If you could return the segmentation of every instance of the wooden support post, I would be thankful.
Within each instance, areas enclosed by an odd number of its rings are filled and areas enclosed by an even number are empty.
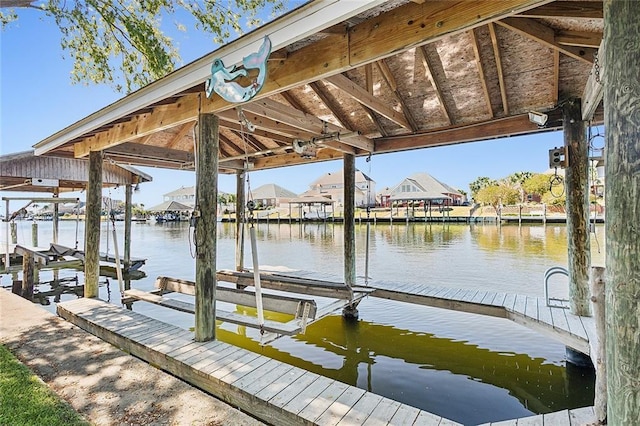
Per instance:
[[[23,275],[21,296],[28,300],[32,300],[33,296],[33,292],[35,273],[35,259],[33,254],[27,253],[23,253]]]
[[[125,213],[124,236],[124,268],[125,274],[128,274],[131,266],[131,236],[132,214],[132,195],[133,189],[131,184],[127,184],[125,187]]]
[[[85,248],[84,271],[85,276],[84,297],[91,298],[98,297],[99,291],[99,260],[100,234],[102,202],[102,181],[103,153],[100,151],[91,151],[89,155],[89,165],[88,182],[86,194],[85,219]]]
[[[195,306],[195,340],[201,342],[215,339],[216,271],[217,212],[217,195],[219,142],[218,125],[218,117],[213,114],[199,114],[198,123],[196,186],[196,209],[195,213],[197,218],[195,229],[196,235],[196,273]]]
[[[593,359],[596,372],[595,393],[594,407],[597,421],[601,424],[606,424],[607,404],[606,362],[606,333],[605,304],[605,268],[601,267],[592,267],[590,277],[591,300],[593,304],[593,312],[596,330],[596,342],[593,342],[592,346],[595,350],[595,356]]]
[[[640,307],[638,301],[640,290],[640,230],[640,175],[638,166],[640,162],[640,115],[637,110],[640,100],[640,82],[637,75],[640,64],[640,1],[610,0],[604,2],[604,35],[606,74],[604,85],[604,100],[606,139],[605,143],[606,213],[605,223],[606,247],[606,313],[607,335],[606,348],[608,403],[607,422],[611,425],[627,425],[636,424],[640,418],[640,383],[638,376],[640,365]]]
[[[522,223],[522,206],[520,203],[519,207],[518,220],[518,224],[521,225]]]
[[[13,244],[17,244],[17,225],[15,221],[13,221],[10,223],[11,231],[11,241]]]
[[[236,232],[235,236],[236,238],[235,255],[236,271],[244,271],[244,246],[245,212],[246,197],[245,194],[245,171],[238,171],[236,174],[236,201],[235,210],[236,220],[235,218]]]
[[[569,99],[563,105],[563,121],[564,141],[567,151],[568,163],[565,170],[566,215],[568,247],[569,295],[571,312],[576,315],[585,316],[590,316],[589,290],[590,240],[588,221],[588,142],[586,138],[586,124],[581,117],[581,104],[579,99]]]
[[[355,155],[345,153],[343,158],[344,160],[343,181],[344,185],[344,276],[345,284],[350,288],[354,286],[356,280],[355,249],[355,159]],[[343,316],[347,318],[357,318],[358,312],[355,305],[349,305],[343,309]]]
[[[547,207],[546,203],[543,203],[543,224],[546,225],[547,217]]]
[[[32,246],[34,247],[38,247],[39,240],[38,237],[38,225],[35,221],[33,224],[32,222],[32,228],[31,232],[32,236]]]
[[[53,234],[52,239],[54,243],[58,243],[59,235],[59,203],[53,203],[53,216],[52,220],[53,228]],[[53,195],[54,199],[59,197],[59,192],[56,188]],[[35,242],[32,246],[36,247],[39,245]]]

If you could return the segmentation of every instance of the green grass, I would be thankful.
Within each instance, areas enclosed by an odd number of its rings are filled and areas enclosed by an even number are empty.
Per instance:
[[[45,425],[49,426],[64,425],[88,425],[88,423],[64,401],[60,398],[35,376],[28,368],[18,361],[4,345],[0,345],[0,425]]]

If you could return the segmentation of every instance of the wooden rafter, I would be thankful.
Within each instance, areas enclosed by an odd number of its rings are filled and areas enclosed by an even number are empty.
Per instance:
[[[552,3],[546,4],[520,13],[519,15],[534,18],[580,18],[603,19],[603,1],[557,1]]]
[[[245,132],[244,137],[248,143],[258,151],[259,151],[265,150],[270,149],[260,141],[254,136],[250,133]],[[236,131],[232,131],[236,136],[242,139],[243,137],[243,133]]]
[[[249,112],[254,116],[285,123],[289,126],[300,129],[308,133],[310,136],[302,139],[307,139],[323,135],[323,134],[336,132],[341,134],[352,133],[344,128],[322,120],[314,116],[295,109],[270,99],[262,99],[243,106],[244,111]],[[363,136],[357,135],[351,135],[347,138],[340,138],[341,141],[360,149],[371,152],[373,149],[373,142],[369,139]]]
[[[285,91],[280,94],[285,98],[285,99],[292,107],[296,109],[304,112],[310,114],[310,111],[306,108],[303,105],[295,96],[291,91]]]
[[[509,115],[509,108],[502,64],[500,49],[495,28],[493,23],[489,23],[488,26],[492,43],[496,65],[496,67],[500,89],[502,102],[504,115]]]
[[[524,18],[506,18],[496,23],[502,26],[528,38],[536,41],[552,49],[557,50],[573,58],[592,64],[594,56],[595,49],[584,47],[578,47],[560,44],[556,39],[554,30],[532,19]]]
[[[441,110],[448,123],[452,125],[451,113],[442,95],[442,91],[440,86],[434,75],[433,76],[432,66],[428,57],[428,53],[425,46],[421,46],[416,49],[416,53],[420,56],[421,61],[425,69],[425,76],[429,79],[438,99]]]
[[[382,101],[371,94],[366,90],[341,73],[324,79],[329,83],[333,85],[363,105],[381,115],[401,126],[411,130],[411,126],[405,117],[400,113],[389,107]]]
[[[270,139],[276,142],[286,144],[291,144],[294,138],[271,132],[266,130],[260,129],[254,129],[252,134]],[[238,122],[236,116],[235,121],[228,118],[219,116],[220,120],[219,126],[230,130],[241,131],[246,131],[248,130]]]
[[[579,47],[583,47],[598,48],[602,40],[603,34],[600,32],[590,32],[576,31],[560,30],[555,32],[555,40],[558,44]]]
[[[480,54],[480,48],[479,41],[475,34],[475,30],[472,29],[468,32],[471,39],[478,72],[478,76],[482,87],[483,93],[487,107],[488,112],[490,117],[494,117],[493,107],[492,106],[488,88],[485,74]]]
[[[222,133],[219,133],[219,137],[221,142],[224,142],[219,145],[225,145],[229,147],[234,150],[237,154],[238,155],[244,155],[245,151],[244,147],[241,147],[229,138],[229,137]],[[230,155],[225,155],[228,157],[232,157],[231,153],[228,154]]]
[[[369,119],[377,128],[380,135],[384,136],[388,136],[388,133],[384,127],[381,121],[371,108],[369,108],[362,104],[360,104]],[[369,94],[374,95],[374,91],[373,86],[374,86],[373,75],[373,65],[370,63],[364,65],[365,75],[365,88]]]
[[[167,144],[166,147],[169,148],[174,148],[184,137],[189,132],[193,129],[195,124],[194,122],[190,122],[183,125],[182,126],[174,136]]]
[[[376,65],[377,65],[385,81],[393,93],[396,100],[400,105],[404,115],[407,121],[410,125],[413,132],[417,131],[418,126],[411,112],[398,88],[398,86],[394,76],[391,70],[385,59],[376,61]]]
[[[604,60],[606,56],[604,48],[604,42],[602,42],[596,56],[597,59],[594,64],[590,73],[582,95],[582,119],[587,121],[592,119],[599,105],[603,98],[604,92],[604,87],[605,75],[607,71]]]
[[[347,115],[342,112],[339,104],[333,97],[329,92],[324,83],[320,81],[316,82],[309,83],[309,86],[320,99],[333,115],[340,124],[345,128],[351,130],[354,128]]]
[[[470,4],[466,2],[426,2],[422,4],[409,3],[356,25],[349,30],[349,35],[335,35],[324,38],[290,53],[285,61],[270,63],[269,76],[257,98],[262,98],[386,57],[392,52],[397,52],[444,37],[449,34],[483,25],[496,20],[522,12],[545,3],[549,0],[477,0]],[[197,95],[190,94],[182,97],[168,108],[136,116],[134,120],[114,126],[110,129],[75,143],[74,152],[75,157],[83,157],[93,150],[102,150],[145,135],[194,120],[198,113],[216,113],[234,107],[217,96],[210,99],[199,99]],[[37,149],[45,149],[46,141]],[[452,19],[433,20],[446,16]]]
[[[560,52],[554,49],[554,55],[553,60],[554,58],[553,73],[553,82],[552,95],[553,105],[558,105],[559,95],[560,61]]]
[[[141,145],[143,144],[129,142],[112,147],[106,151],[106,155],[113,157],[117,155],[121,158],[125,157],[129,158],[129,161],[136,159],[146,159],[154,161],[159,161],[175,163],[189,163],[194,161],[194,156],[192,152],[190,152],[149,145]]]
[[[316,135],[316,133],[304,130],[299,128],[277,120],[277,119],[254,113],[243,107],[244,114],[248,121],[258,129],[265,130],[291,138],[304,139],[310,138]],[[236,111],[230,110],[218,112],[218,117],[221,117],[227,120],[238,120]]]

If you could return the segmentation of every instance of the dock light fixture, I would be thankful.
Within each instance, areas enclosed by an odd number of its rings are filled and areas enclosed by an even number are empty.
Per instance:
[[[548,115],[546,114],[534,111],[532,111],[528,113],[528,115],[529,121],[535,124],[539,127],[544,127],[546,124],[548,120]]]

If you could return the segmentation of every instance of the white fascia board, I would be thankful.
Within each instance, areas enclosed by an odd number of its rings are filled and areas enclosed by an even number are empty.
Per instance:
[[[212,59],[221,58],[226,66],[241,63],[242,58],[258,50],[265,36],[269,36],[273,51],[280,49],[386,2],[386,0],[317,0],[310,3],[264,26],[257,29],[154,82],[136,91],[39,142],[33,146],[35,155],[42,155],[86,133],[185,90],[205,81],[210,76]]]

